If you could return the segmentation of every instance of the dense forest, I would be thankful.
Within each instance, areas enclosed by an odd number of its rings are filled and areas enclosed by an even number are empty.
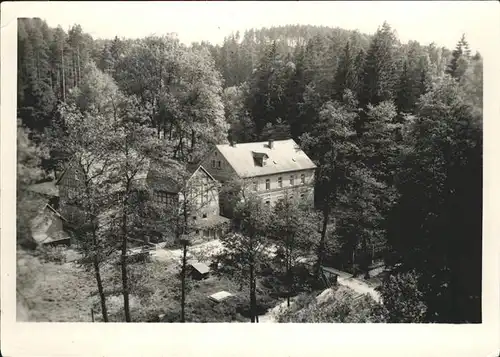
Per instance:
[[[401,43],[388,23],[383,23],[372,36],[337,28],[295,25],[249,30],[228,35],[220,46],[206,42],[184,45],[173,36],[153,36],[141,39],[93,39],[77,24],[68,31],[49,27],[42,19],[20,19],[18,25],[18,171],[18,211],[18,225],[29,211],[23,208],[21,188],[41,178],[57,176],[72,153],[70,147],[58,144],[77,127],[82,133],[91,132],[104,143],[113,132],[109,123],[121,122],[147,145],[147,135],[162,145],[161,152],[171,160],[181,163],[199,162],[213,145],[230,139],[240,142],[293,138],[318,166],[315,185],[316,211],[321,228],[314,246],[318,261],[363,274],[374,259],[383,259],[393,274],[381,285],[388,322],[481,322],[482,206],[482,56],[478,53],[473,54],[464,34],[452,51],[434,44],[422,45],[416,41]],[[94,126],[87,127],[90,116]]]

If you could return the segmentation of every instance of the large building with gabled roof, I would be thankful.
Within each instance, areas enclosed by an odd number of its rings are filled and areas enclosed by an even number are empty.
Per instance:
[[[202,161],[202,166],[206,168],[214,178],[223,184],[234,179],[244,180],[254,192],[258,194],[266,204],[273,205],[279,200],[286,197],[301,200],[313,201],[314,191],[314,175],[316,166],[292,138],[287,140],[271,140],[263,142],[241,143],[235,143],[216,145],[209,155]],[[221,205],[222,214],[227,214],[227,209]]]

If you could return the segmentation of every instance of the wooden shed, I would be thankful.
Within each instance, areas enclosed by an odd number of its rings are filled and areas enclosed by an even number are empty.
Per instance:
[[[321,272],[322,278],[326,286],[332,286],[337,285],[338,277],[339,275],[337,270],[333,268],[322,266],[321,267]]]
[[[189,265],[190,274],[193,279],[198,280],[206,279],[209,275],[210,271],[210,269],[206,264],[199,262],[191,262]]]
[[[220,291],[216,293],[209,296],[209,299],[213,301],[218,303],[224,301],[233,296],[234,295],[226,291]]]

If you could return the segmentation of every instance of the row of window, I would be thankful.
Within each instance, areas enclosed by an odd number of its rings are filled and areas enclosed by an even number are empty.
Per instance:
[[[210,203],[209,190],[204,184],[202,187],[197,189],[193,192],[191,192],[189,197],[191,201],[196,201],[199,199],[201,202],[201,204]],[[154,201],[158,204],[170,205],[175,203],[177,196],[160,191],[155,191],[154,196]]]
[[[154,196],[154,201],[159,204],[168,205],[175,203],[175,196],[171,195],[167,194],[169,193],[159,191],[155,191]]]
[[[303,193],[301,194],[300,195],[300,199],[304,199],[305,198],[305,194]],[[294,199],[293,195],[290,195],[289,198],[289,200],[293,200]],[[270,200],[268,200],[266,201],[265,202],[266,205],[270,205]],[[278,201],[283,200],[283,197],[280,197],[276,200]]]
[[[271,188],[271,180],[267,178],[265,182],[266,186],[266,190],[270,190]],[[282,177],[278,177],[277,182],[278,186],[277,187],[282,189],[283,185]],[[295,176],[291,175],[289,179],[290,185],[290,186],[294,186],[295,184]],[[301,174],[300,179],[300,184],[305,184],[305,174]],[[258,192],[258,182],[254,180],[254,190]]]
[[[222,235],[222,231],[221,229],[215,230],[217,229],[203,229],[202,232],[203,237],[210,237],[215,238],[216,236],[220,236]],[[200,230],[197,230],[195,231],[196,235],[200,235]]]

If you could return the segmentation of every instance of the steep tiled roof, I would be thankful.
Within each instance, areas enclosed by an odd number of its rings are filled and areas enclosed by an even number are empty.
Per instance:
[[[59,197],[59,190],[55,183],[55,181],[47,181],[49,182],[44,182],[36,184],[30,185],[28,188],[29,191],[49,196]]]
[[[83,165],[88,166],[88,175],[93,178],[94,183],[98,184],[112,178],[112,177],[119,169],[122,162],[122,155],[114,155],[113,157],[99,158],[90,152],[83,152],[78,155]],[[143,159],[139,168],[134,168],[139,170],[134,176],[134,184],[140,186],[145,184],[151,163],[149,159]],[[65,169],[58,179],[55,184],[59,185],[62,179],[70,167],[77,163],[77,156],[73,156]],[[98,174],[107,166],[103,175]],[[118,190],[119,190],[119,184],[112,186]]]
[[[294,171],[317,168],[316,166],[304,152],[303,152],[292,138],[287,140],[281,140],[273,142],[272,148],[269,147],[269,142],[238,143],[233,146],[226,144],[217,145],[217,148],[220,152],[241,178],[252,177],[277,173]],[[267,155],[265,166],[260,166],[256,164],[255,159],[264,157]]]
[[[177,178],[170,177],[162,173],[157,164],[153,163],[150,166],[147,178],[147,182],[149,186],[155,189],[171,193],[178,193],[181,189],[181,184],[182,180]],[[186,169],[191,178],[198,170],[201,170],[207,174],[210,179],[215,180],[210,173],[206,170],[199,164],[188,164]]]
[[[154,189],[172,193],[178,193],[181,189],[181,182],[184,180],[180,177],[170,177],[167,173],[163,172],[165,167],[162,167],[162,163],[152,160],[144,159],[141,166],[135,176],[134,185],[139,187],[147,185]],[[103,160],[98,160],[90,153],[81,154],[82,163],[85,165],[93,160],[89,168],[89,176],[95,176],[94,183],[102,182],[106,179],[110,179],[113,174],[119,169],[121,163],[118,157],[114,157],[112,164],[107,163]],[[215,180],[208,171],[203,168],[200,164],[188,164],[186,169],[190,176],[194,175],[197,170],[202,170],[213,180]],[[97,175],[102,168],[107,165],[105,176]],[[67,171],[67,168],[61,175],[55,184],[58,185]],[[120,190],[120,184],[113,184],[113,189]],[[68,167],[76,162],[74,157],[68,165]]]

